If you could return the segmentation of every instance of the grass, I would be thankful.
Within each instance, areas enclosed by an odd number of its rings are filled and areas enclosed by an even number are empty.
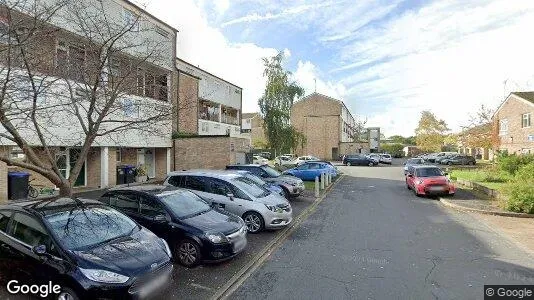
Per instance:
[[[309,190],[313,191],[315,187],[315,182],[313,181],[304,181],[305,189],[308,190]]]
[[[494,189],[498,191],[502,191],[507,182],[511,180],[512,176],[506,173],[493,171],[487,168],[482,169],[470,170],[453,170],[451,173],[451,177],[456,177],[456,178],[470,181],[478,183],[489,188]]]

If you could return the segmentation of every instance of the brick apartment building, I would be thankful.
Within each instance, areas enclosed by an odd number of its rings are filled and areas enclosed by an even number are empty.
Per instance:
[[[136,62],[136,75],[131,78],[125,78],[136,88],[116,101],[121,101],[123,109],[114,115],[118,120],[139,118],[150,113],[142,110],[143,104],[148,104],[171,110],[176,101],[177,73],[175,66],[177,30],[153,16],[128,0],[102,0],[98,1],[83,1],[84,5],[95,5],[94,9],[101,9],[112,26],[128,26],[132,18],[140,20],[129,38],[132,43],[143,40],[159,45],[159,58],[150,61],[141,59],[148,57],[146,51],[139,48],[125,52],[118,52],[108,59],[109,66],[106,74],[102,74],[110,85],[113,79],[111,74],[119,74],[132,66],[132,61]],[[89,153],[74,186],[96,188],[116,185],[116,166],[125,164],[145,167],[150,178],[162,178],[171,170],[172,156],[171,124],[155,122],[144,126],[159,131],[160,135],[150,134],[143,130],[126,130],[106,136],[97,137]],[[59,89],[68,90],[66,81],[73,87],[82,85],[77,69],[91,65],[93,57],[94,41],[84,37],[71,21],[64,19],[61,9],[46,25],[50,28],[48,35],[39,42],[40,59],[44,61],[36,72],[53,80]],[[60,109],[53,120],[59,123],[46,128],[55,136],[45,136],[56,160],[56,164],[63,174],[69,174],[71,166],[76,162],[77,151],[83,136],[72,117],[61,113]],[[5,38],[14,16],[23,20],[32,17],[3,7],[0,11],[0,30]],[[13,142],[6,138],[0,138],[0,152],[6,153],[12,158],[17,157],[23,160],[25,155]],[[21,170],[0,162],[0,200],[6,199],[7,172]],[[30,172],[34,184],[54,187],[50,181],[34,172]],[[57,97],[48,95],[46,99],[36,99],[45,103],[59,103],[62,94],[58,93]],[[26,139],[34,143],[37,152],[41,144],[30,136]],[[74,87],[74,93],[80,96],[83,102],[83,93]],[[5,133],[4,127],[0,127],[0,133]],[[6,64],[4,59],[0,64]]]
[[[176,66],[178,73],[178,103],[176,131],[180,137],[174,140],[174,158],[173,169],[177,170],[199,168],[223,168],[229,164],[245,162],[245,153],[250,151],[250,139],[241,133],[242,105],[242,88],[185,61],[177,57]]]
[[[534,153],[534,128],[533,124],[534,106],[534,92],[512,92],[497,109],[493,116],[494,127],[498,136],[498,142],[495,143],[494,148],[500,151],[505,151],[511,154],[521,154]]]
[[[313,155],[320,158],[329,160],[338,159],[340,155],[357,152],[363,148],[368,147],[368,143],[354,143],[356,121],[348,109],[342,101],[317,93],[313,93],[294,103],[291,110],[291,123],[297,130],[305,135],[306,139],[306,143],[297,149],[297,155]]]
[[[242,117],[242,131],[244,136],[248,137],[251,141],[251,145],[255,148],[264,148],[267,142],[265,131],[263,127],[263,119],[259,113],[244,113]]]

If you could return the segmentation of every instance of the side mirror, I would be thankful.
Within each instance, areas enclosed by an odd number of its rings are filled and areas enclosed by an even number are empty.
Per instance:
[[[228,193],[227,196],[231,201],[234,201],[234,194],[230,193]]]
[[[167,221],[167,219],[165,215],[161,214],[159,215],[157,215],[153,217],[153,221],[159,223],[163,223]]]
[[[38,255],[39,256],[45,256],[47,253],[47,249],[45,245],[37,245],[32,248],[32,252]]]
[[[445,177],[446,176],[450,174],[448,172],[444,172]]]

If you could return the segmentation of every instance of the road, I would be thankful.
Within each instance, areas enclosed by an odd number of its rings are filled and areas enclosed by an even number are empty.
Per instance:
[[[229,298],[238,299],[484,299],[483,284],[534,284],[534,260],[508,240],[468,214],[450,210],[442,206],[437,200],[416,197],[406,189],[401,166],[381,166],[377,167],[339,167],[346,175],[332,190],[311,216],[270,256],[269,260],[251,275]]]

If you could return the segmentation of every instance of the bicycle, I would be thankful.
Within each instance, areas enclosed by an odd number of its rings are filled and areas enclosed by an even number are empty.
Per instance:
[[[39,185],[33,186],[31,184],[32,181],[34,181],[34,179],[31,179],[28,184],[28,196],[31,198],[36,198],[40,195],[42,194],[46,194],[53,195],[55,191],[53,188],[48,187]]]

